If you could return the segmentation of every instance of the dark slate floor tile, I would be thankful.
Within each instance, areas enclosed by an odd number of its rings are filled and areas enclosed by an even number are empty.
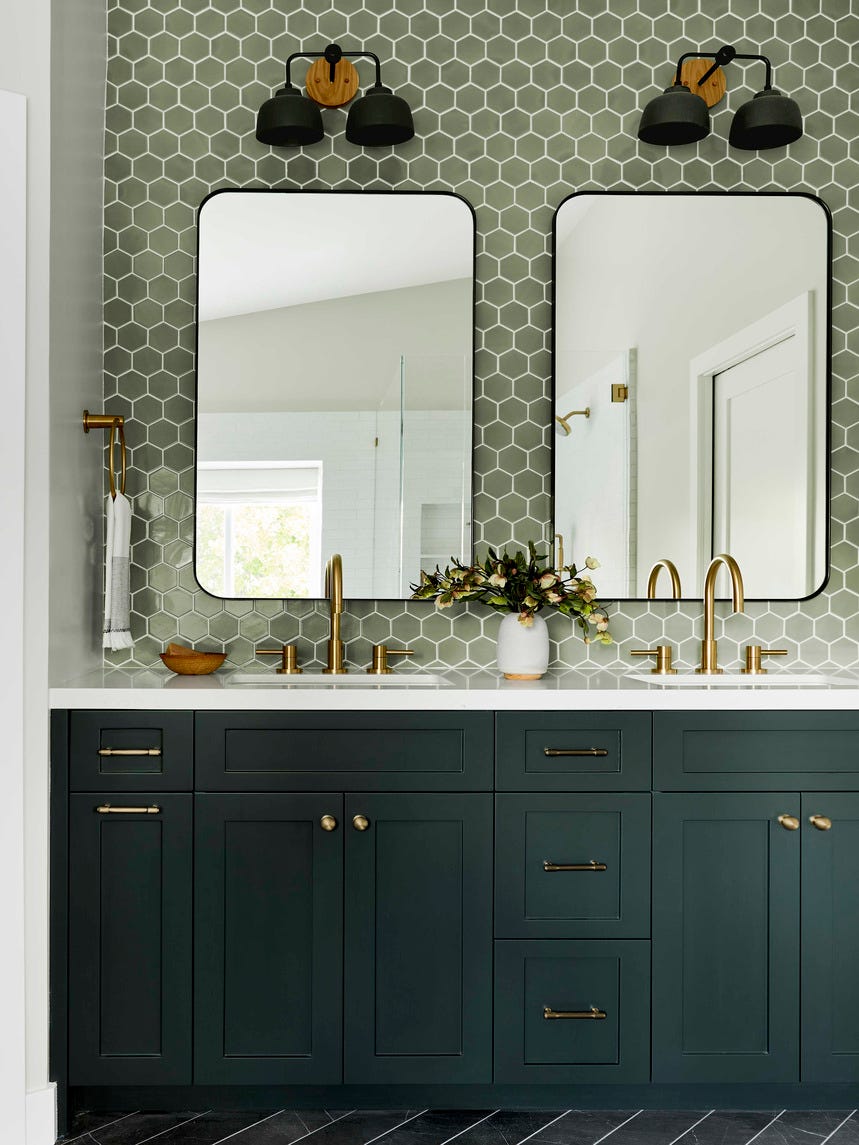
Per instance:
[[[162,1131],[154,1138],[158,1145],[212,1145],[234,1135],[239,1131],[267,1116],[266,1112],[214,1112],[210,1111],[166,1131]],[[135,1145],[142,1145],[142,1141],[152,1141],[152,1136],[136,1140]]]
[[[60,1139],[64,1145],[70,1145],[86,1137],[93,1130],[135,1116],[133,1113],[108,1112],[101,1113],[82,1112],[76,1115],[71,1122],[68,1133]]]
[[[853,1115],[842,1125],[836,1130],[830,1139],[828,1145],[859,1145],[859,1120],[855,1111]]]
[[[745,1145],[772,1121],[778,1114],[778,1110],[768,1111],[714,1111],[699,1124],[688,1131],[679,1141],[677,1145]]]
[[[137,1113],[101,1126],[90,1129],[90,1134],[99,1145],[136,1145],[165,1130],[171,1129],[200,1115],[199,1111],[185,1111],[181,1112],[167,1112]]]
[[[537,1133],[559,1117],[564,1116],[564,1111],[511,1111],[501,1110],[494,1113],[469,1129],[458,1139],[459,1145],[515,1145]]]
[[[464,1130],[468,1129],[487,1116],[492,1110],[477,1111],[469,1110],[432,1110],[423,1112],[386,1136],[382,1145],[440,1145],[455,1136],[460,1140]]]
[[[756,1138],[755,1145],[815,1145],[829,1136],[852,1111],[818,1111],[786,1111]]]
[[[360,1110],[350,1112],[345,1116],[319,1129],[308,1141],[308,1145],[363,1145],[388,1132],[419,1111],[395,1110]]]
[[[549,1124],[535,1136],[529,1145],[592,1145],[616,1129],[629,1119],[637,1116],[636,1111],[571,1110],[553,1124]]]
[[[669,1145],[707,1114],[707,1110],[697,1111],[674,1111],[646,1110],[641,1112],[626,1124],[619,1127],[608,1139],[609,1145]]]
[[[318,1135],[318,1130],[324,1126],[330,1125],[335,1118],[348,1116],[347,1112],[336,1114],[330,1114],[324,1111],[295,1111],[285,1110],[271,1115],[237,1134],[231,1141],[235,1145],[288,1145],[311,1135],[315,1139]]]

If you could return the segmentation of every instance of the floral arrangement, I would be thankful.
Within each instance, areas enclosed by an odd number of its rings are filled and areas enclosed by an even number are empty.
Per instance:
[[[421,571],[419,584],[411,586],[413,600],[435,600],[438,608],[447,608],[457,601],[478,601],[499,611],[517,613],[520,624],[531,627],[535,614],[548,607],[574,619],[583,632],[585,644],[593,640],[606,645],[612,642],[605,605],[598,600],[589,572],[600,566],[594,557],[587,557],[584,563],[586,571],[580,572],[574,563],[555,570],[547,567],[548,555],[538,553],[533,542],[529,542],[527,555],[520,550],[511,555],[507,550],[499,554],[490,548],[484,564],[466,565],[454,558],[444,572],[437,566],[434,572]]]

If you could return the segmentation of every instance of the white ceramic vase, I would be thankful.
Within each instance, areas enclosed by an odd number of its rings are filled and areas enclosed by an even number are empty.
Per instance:
[[[528,626],[520,624],[517,612],[504,615],[499,628],[497,642],[497,667],[507,679],[533,680],[543,676],[548,668],[550,648],[547,622],[539,615],[534,615],[532,624]]]

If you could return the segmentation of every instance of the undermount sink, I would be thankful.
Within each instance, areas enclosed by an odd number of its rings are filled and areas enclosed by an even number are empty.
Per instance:
[[[393,673],[389,675],[371,675],[359,670],[353,673],[330,675],[319,672],[305,672],[301,674],[235,673],[225,680],[227,686],[280,687],[377,688],[431,688],[452,687],[451,682],[436,674],[417,672]]]
[[[760,674],[745,674],[738,672],[725,672],[720,675],[701,675],[689,671],[675,675],[657,675],[647,672],[630,672],[628,677],[651,684],[666,687],[783,687],[819,687],[856,686],[857,680],[812,672],[806,673],[792,673],[784,672]]]

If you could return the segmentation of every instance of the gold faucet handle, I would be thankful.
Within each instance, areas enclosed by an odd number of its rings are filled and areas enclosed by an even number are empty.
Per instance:
[[[758,645],[748,645],[745,650],[745,667],[741,669],[741,674],[750,674],[754,675],[767,673],[767,669],[762,667],[761,662],[761,657],[765,655],[770,656],[782,656],[787,655],[787,650],[781,649],[765,649]]]
[[[276,669],[278,674],[301,674],[303,670],[298,664],[297,653],[297,646],[293,644],[284,644],[280,649],[271,649],[265,648],[256,650],[256,655],[275,655],[281,657],[281,666]]]
[[[630,650],[630,656],[656,656],[656,661],[655,666],[651,669],[651,674],[664,675],[677,674],[676,670],[672,666],[672,650],[670,645],[664,644],[651,649]]]
[[[390,649],[385,644],[373,645],[372,654],[372,665],[366,669],[366,673],[379,675],[386,674],[391,674],[392,670],[388,665],[387,660],[387,656],[410,656],[414,654],[413,649]]]

